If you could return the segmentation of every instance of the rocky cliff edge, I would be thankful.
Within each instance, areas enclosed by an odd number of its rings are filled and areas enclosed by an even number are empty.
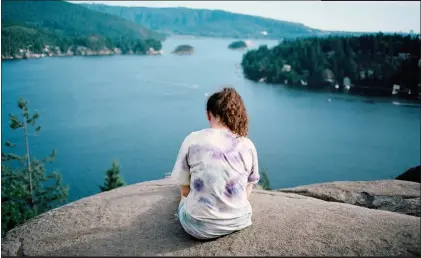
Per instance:
[[[392,211],[364,207],[358,193],[364,192],[371,196],[415,196],[419,199],[420,183],[391,180],[364,182],[340,182],[308,186],[277,191],[254,190],[251,196],[251,202],[253,209],[253,225],[243,231],[211,241],[199,241],[191,238],[184,232],[175,216],[179,199],[178,189],[171,179],[166,179],[135,184],[85,198],[48,212],[33,219],[9,232],[2,241],[2,255],[26,255],[49,256],[93,255],[102,256],[181,255],[185,256],[212,255],[239,255],[256,256],[267,255],[288,256],[297,255],[328,256],[364,256],[401,255],[420,256],[420,217]],[[340,195],[341,190],[349,193]]]

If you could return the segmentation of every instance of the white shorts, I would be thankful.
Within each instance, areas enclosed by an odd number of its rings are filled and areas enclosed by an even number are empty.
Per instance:
[[[212,239],[227,235],[240,230],[247,227],[251,224],[251,214],[247,215],[249,218],[250,223],[248,223],[241,227],[234,230],[226,227],[222,227],[213,223],[208,222],[196,219],[189,215],[185,210],[184,203],[187,198],[183,196],[180,202],[178,209],[178,217],[183,228],[188,234],[198,239],[204,240],[207,239]]]

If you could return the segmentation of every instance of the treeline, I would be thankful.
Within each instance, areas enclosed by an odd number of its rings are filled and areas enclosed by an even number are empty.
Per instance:
[[[46,169],[46,164],[53,162],[57,153],[53,150],[51,154],[43,159],[37,159],[33,157],[31,150],[30,138],[37,135],[42,128],[36,124],[40,116],[38,112],[30,112],[27,101],[19,98],[18,105],[20,113],[16,115],[10,114],[9,119],[10,128],[20,132],[25,144],[25,150],[23,155],[5,151],[5,149],[13,150],[17,145],[7,140],[2,150],[1,159],[1,237],[4,237],[5,233],[17,226],[42,213],[66,203],[68,197],[69,189],[67,185],[63,184],[61,175],[58,171],[48,172]],[[116,161],[114,161],[111,168],[105,172],[106,175],[104,185],[99,187],[102,192],[114,189],[123,186],[124,182],[120,175],[120,169]]]
[[[396,84],[411,91],[413,95],[418,95],[420,79],[420,40],[419,35],[402,35],[398,34],[390,35],[380,33],[353,37],[332,36],[324,38],[312,37],[287,40],[270,49],[263,45],[259,49],[248,51],[243,57],[242,66],[245,77],[254,81],[262,80],[269,83],[274,83],[298,85],[307,85],[316,88],[329,84],[343,84],[344,77],[348,77],[351,82],[351,86],[388,89],[391,95],[393,85]]]
[[[85,48],[94,52],[105,51],[109,54],[117,53],[126,54],[132,53],[137,54],[145,54],[152,47],[156,52],[162,48],[161,42],[155,39],[147,39],[145,40],[121,37],[113,39],[102,36],[81,36],[73,37],[55,33],[48,29],[18,25],[9,24],[3,26],[1,33],[2,39],[1,44],[3,57],[13,57],[20,56],[27,51],[37,54],[44,54],[53,56],[70,52],[74,55],[82,55],[80,48]]]

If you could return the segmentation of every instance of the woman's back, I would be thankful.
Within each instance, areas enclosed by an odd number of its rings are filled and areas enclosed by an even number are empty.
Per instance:
[[[185,156],[181,156],[179,161],[184,168],[188,168],[188,171],[179,171],[180,176],[183,172],[188,172],[191,177],[190,180],[191,190],[186,201],[186,210],[193,216],[199,219],[219,218],[222,219],[232,219],[244,213],[244,209],[249,210],[249,203],[247,199],[246,188],[247,184],[258,180],[258,173],[253,173],[253,167],[256,154],[255,148],[252,142],[246,137],[240,137],[227,130],[210,128],[191,133],[185,140],[186,145]],[[174,177],[178,171],[174,171]]]
[[[257,183],[259,179],[257,154],[254,144],[247,138],[248,128],[248,117],[242,100],[238,93],[232,88],[225,88],[220,92],[215,93],[208,99],[206,113],[211,128],[191,133],[184,139],[171,176],[179,183],[182,197],[179,208],[180,221],[184,229],[190,234],[198,238],[212,238],[228,234],[251,225],[252,210],[248,198],[253,185]]]

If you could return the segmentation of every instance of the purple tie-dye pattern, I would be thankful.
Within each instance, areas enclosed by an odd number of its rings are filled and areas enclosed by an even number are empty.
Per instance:
[[[188,158],[187,155],[181,160],[182,164],[181,165],[183,170],[188,171],[189,171],[190,167],[189,167],[187,159]]]
[[[218,174],[214,171],[212,171],[207,173],[206,173],[203,178],[204,178],[205,182],[210,185],[214,185],[216,182],[215,174]]]
[[[203,190],[204,186],[204,184],[202,180],[198,178],[199,179],[195,179],[193,183],[193,185],[194,189],[198,192],[201,192]]]
[[[241,191],[242,190],[241,185],[238,179],[235,179],[228,182],[225,187],[225,194],[226,196],[231,198],[232,197],[239,195]]]
[[[207,205],[208,207],[212,207],[213,205],[211,201],[207,198],[203,197],[200,197],[198,201],[199,203],[203,203]]]
[[[224,150],[217,148],[210,148],[210,149],[212,153],[212,158],[219,160],[225,159],[232,163],[237,163],[241,161],[241,158],[239,153],[237,149],[239,142],[230,132],[226,132],[225,135],[230,141],[231,139],[231,145],[229,149]]]
[[[201,145],[197,144],[193,144],[189,149],[189,155],[194,155],[199,153],[203,148]]]
[[[224,159],[225,156],[223,152],[217,149],[215,149],[211,151],[212,153],[212,158],[217,160],[221,160]]]
[[[232,163],[244,163],[243,157],[242,157],[241,153],[237,152],[236,153],[232,153],[234,154],[232,155],[227,156],[227,160]]]
[[[256,173],[253,173],[249,176],[248,181],[249,183],[252,182],[258,181],[260,178],[260,176],[255,174]]]
[[[216,160],[222,160],[226,159],[231,162],[233,163],[237,163],[242,162],[242,159],[237,149],[238,141],[236,140],[232,142],[232,146],[228,149],[224,150],[219,148],[213,147],[202,146],[197,144],[191,145],[189,155],[197,155],[202,151],[211,153],[212,158]]]
[[[227,206],[226,206],[221,205],[217,207],[219,212],[225,212],[223,213],[231,211],[232,209]]]

